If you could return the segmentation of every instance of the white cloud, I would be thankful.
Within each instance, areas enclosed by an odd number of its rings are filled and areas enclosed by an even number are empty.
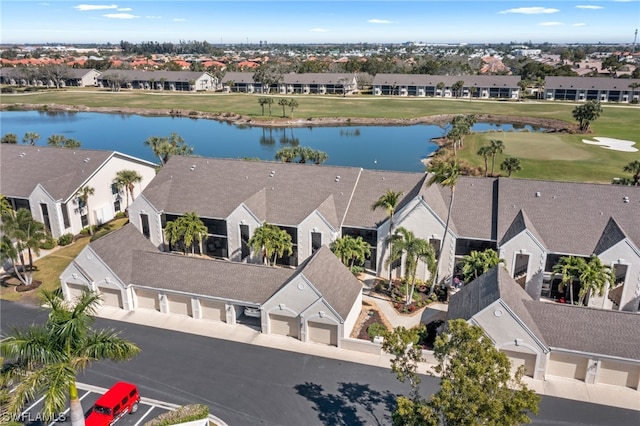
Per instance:
[[[50,6],[50,3],[40,3],[41,6]]]
[[[115,13],[113,14],[108,14],[102,15],[103,17],[115,19],[133,19],[138,18],[140,17],[132,14],[124,13]]]
[[[173,21],[176,22],[184,22],[187,20],[183,18],[174,18]]]
[[[561,26],[565,25],[564,23],[555,21],[552,21],[548,22],[543,22],[537,24],[540,26]]]
[[[117,5],[114,4],[110,5],[95,5],[85,4],[81,4],[73,7],[75,8],[74,9],[81,11],[102,10],[109,9],[117,9]]]
[[[368,23],[377,24],[390,24],[395,23],[392,21],[380,19],[370,19],[369,21],[368,19]]]
[[[328,32],[331,30],[324,28],[313,28],[308,31],[315,32],[320,32],[325,33],[323,32]]]
[[[571,25],[574,27],[583,27],[588,25],[585,23],[575,23]]]
[[[145,18],[150,19],[162,19],[162,16],[155,16],[151,15],[149,16],[145,16]]]
[[[519,8],[515,8],[509,9],[499,12],[501,14],[549,14],[559,12],[559,9],[539,7],[521,7]]]
[[[128,8],[118,8],[117,11],[124,12],[131,11],[134,9],[130,8],[126,7]]]
[[[580,9],[597,10],[604,9],[604,7],[596,5],[577,5],[576,8]]]

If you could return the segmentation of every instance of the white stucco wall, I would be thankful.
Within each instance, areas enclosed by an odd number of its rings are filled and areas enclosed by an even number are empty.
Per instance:
[[[140,214],[147,214],[149,217],[149,223],[150,241],[157,247],[162,250],[164,250],[163,243],[163,230],[161,224],[161,215],[149,201],[143,195],[139,195],[129,207],[129,218],[131,223],[142,233],[142,226],[140,218]]]
[[[499,257],[505,260],[505,267],[511,276],[513,276],[516,259],[518,254],[529,255],[525,289],[534,300],[538,300],[540,297],[547,254],[545,249],[535,237],[529,232],[525,230],[514,237],[499,247],[498,251]]]
[[[332,241],[332,236],[336,234],[336,230],[316,211],[314,211],[297,226],[298,242],[298,265],[306,259],[312,254],[311,237],[312,232],[316,232],[321,233],[322,245],[329,245]]]
[[[603,264],[614,267],[617,264],[627,265],[627,271],[619,310],[637,312],[640,301],[640,250],[634,245],[626,239],[598,255]],[[589,306],[610,308],[611,304],[606,293],[601,297],[592,297]]]
[[[240,226],[241,224],[249,226],[249,237],[253,236],[255,229],[262,225],[261,221],[244,204],[240,204],[226,219],[227,231],[228,251],[230,260],[235,261],[241,261],[241,249]],[[248,258],[248,262],[257,263],[261,263],[261,258],[254,256],[252,252]]]

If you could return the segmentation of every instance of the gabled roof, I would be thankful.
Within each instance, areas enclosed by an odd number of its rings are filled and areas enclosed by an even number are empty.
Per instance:
[[[624,78],[618,79],[610,78],[588,77],[571,77],[545,76],[545,90],[556,89],[596,90],[609,90],[632,91],[629,85],[635,82],[635,83],[640,84],[640,79],[630,79]]]
[[[185,82],[194,81],[203,77],[210,78],[212,77],[206,72],[189,71],[172,71],[160,70],[152,71],[136,70],[114,69],[109,69],[101,72],[97,79],[103,80],[114,75],[120,75],[132,81],[149,81],[153,79],[154,81],[159,82],[164,79],[168,82]]]
[[[495,240],[495,228],[493,212],[495,211],[497,190],[495,183],[492,179],[462,176],[458,180],[455,190],[454,202],[451,215],[452,228],[461,238],[471,238],[487,240]],[[451,192],[449,188],[437,185],[447,206],[450,200]],[[446,219],[446,214],[442,217]]]
[[[498,300],[502,300],[526,326],[539,340],[544,341],[536,323],[531,316],[525,305],[525,301],[532,301],[531,296],[517,284],[504,268],[500,266],[496,266],[462,288],[450,298],[447,320],[460,318],[468,320],[478,313]]]
[[[502,245],[509,241],[516,236],[525,230],[529,230],[538,241],[539,242],[544,245],[544,241],[536,230],[524,211],[520,210],[514,219],[511,225],[507,230],[498,245]]]
[[[159,211],[176,214],[193,211],[201,217],[224,219],[243,202],[251,209],[256,208],[254,214],[260,215],[264,204],[264,220],[275,225],[296,226],[331,196],[339,224],[346,214],[349,201],[361,169],[307,164],[269,162],[265,161],[257,162],[239,160],[173,156],[142,193]]]
[[[602,253],[615,245],[619,242],[627,238],[626,234],[624,232],[617,223],[613,217],[609,219],[609,220],[603,231],[601,236],[594,250],[594,254],[598,255]]]
[[[236,84],[240,83],[245,84],[256,84],[253,78],[254,72],[226,72],[221,81],[224,85],[227,82],[232,81],[236,83]]]
[[[38,184],[42,185],[55,200],[67,200],[75,194],[81,185],[111,157],[116,153],[112,151],[105,151],[10,144],[0,144],[1,177],[0,182],[0,192],[8,197],[27,198]]]
[[[362,290],[362,285],[331,251],[328,246],[324,245],[306,261],[298,267],[296,274],[301,274],[305,276],[321,294],[328,303],[340,316],[344,320],[347,318],[358,296]]]
[[[356,76],[352,73],[288,73],[283,75],[283,84],[342,84],[345,80],[349,83],[355,82]]]
[[[528,301],[525,305],[536,323],[549,346],[554,348],[613,356],[636,360],[640,360],[640,314],[621,311],[605,310],[554,303],[548,303],[533,301]]]

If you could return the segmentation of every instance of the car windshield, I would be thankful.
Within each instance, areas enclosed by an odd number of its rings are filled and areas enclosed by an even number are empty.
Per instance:
[[[95,406],[94,407],[94,411],[101,414],[108,415],[110,414],[110,409],[106,407],[102,407],[102,406],[97,405]]]

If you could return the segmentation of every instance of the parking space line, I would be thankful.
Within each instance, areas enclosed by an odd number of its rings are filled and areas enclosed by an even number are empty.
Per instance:
[[[140,419],[134,426],[139,426],[145,418],[155,407],[156,406],[151,406]]]
[[[86,391],[79,399],[81,401],[92,392],[89,391]],[[65,414],[65,415],[70,412],[70,407],[64,411],[60,414]],[[56,424],[58,422],[54,420],[53,422],[48,425],[48,426],[52,426]]]
[[[21,413],[20,417],[22,417],[26,415],[32,408],[38,404],[43,400],[44,400],[45,396],[43,396],[35,402],[25,410]]]

